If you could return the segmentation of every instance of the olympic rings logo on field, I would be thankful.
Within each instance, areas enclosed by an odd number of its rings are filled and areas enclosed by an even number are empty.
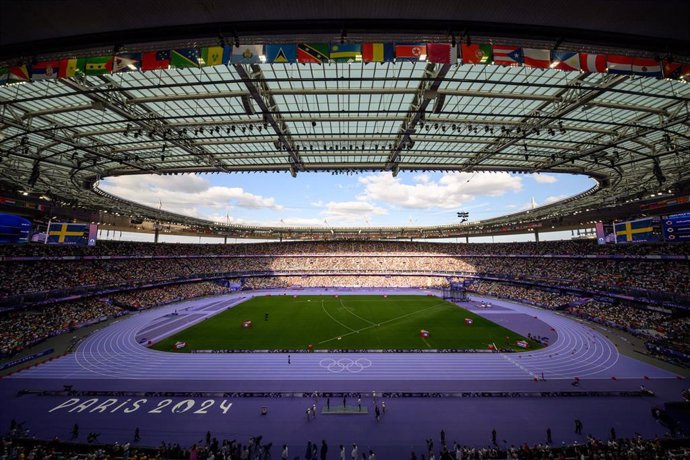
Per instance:
[[[354,360],[349,358],[334,359],[330,358],[324,358],[319,363],[320,367],[327,369],[330,373],[340,373],[345,372],[354,373],[358,373],[372,366],[372,362],[366,358],[359,358]]]

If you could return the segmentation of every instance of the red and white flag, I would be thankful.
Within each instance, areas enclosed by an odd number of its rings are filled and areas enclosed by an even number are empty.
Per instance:
[[[455,64],[457,61],[457,47],[453,47],[451,44],[441,43],[428,43],[426,47],[427,53],[427,61],[434,63],[442,63]]]
[[[606,55],[593,54],[585,53],[580,53],[580,62],[581,70],[585,72],[595,72],[602,73],[606,72],[607,62]]]
[[[608,73],[615,74],[632,74],[632,69],[633,59],[632,57],[616,55],[607,55],[607,69]]]
[[[494,45],[493,50],[494,64],[517,66],[523,64],[523,57],[522,48],[508,45]]]
[[[634,58],[632,66],[632,72],[637,75],[640,75],[654,77],[662,77],[662,72],[661,63],[654,59],[646,58]]]
[[[548,50],[525,48],[523,48],[524,64],[525,67],[538,68],[550,68],[550,51]]]

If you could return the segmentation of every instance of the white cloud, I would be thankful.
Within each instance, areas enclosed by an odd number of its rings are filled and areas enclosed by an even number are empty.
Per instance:
[[[558,178],[555,176],[547,174],[535,174],[531,176],[537,183],[544,184],[549,184],[554,183],[558,181]]]
[[[108,178],[99,185],[106,191],[122,198],[157,208],[162,203],[162,209],[169,211],[191,216],[212,219],[218,212],[210,213],[202,209],[227,209],[233,207],[248,209],[268,209],[279,211],[283,209],[282,205],[277,204],[275,198],[258,195],[247,192],[238,187],[214,186],[203,177],[192,175],[166,176],[141,176],[135,175]]]
[[[552,196],[548,196],[545,200],[544,204],[550,204],[567,198],[571,195],[566,194],[562,194],[560,195]]]
[[[493,174],[483,173],[453,173],[445,174],[437,181],[428,178],[414,178],[416,184],[412,185],[403,183],[399,177],[394,178],[388,173],[380,173],[363,177],[358,180],[366,187],[361,197],[365,199],[382,202],[389,205],[412,209],[455,208],[474,199],[479,196],[501,196],[508,192],[519,192],[522,188],[522,181],[520,177],[512,176],[508,173],[497,173]]]
[[[374,205],[362,200],[357,201],[335,202],[328,202],[322,214],[328,218],[336,219],[340,222],[360,222],[366,217],[373,215],[384,215],[388,213],[386,209]]]

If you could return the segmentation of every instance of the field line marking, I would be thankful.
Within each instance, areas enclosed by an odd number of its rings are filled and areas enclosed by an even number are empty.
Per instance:
[[[538,379],[538,377],[536,374],[529,370],[525,367],[509,357],[504,353],[500,355],[509,362],[516,366],[520,369],[525,372],[532,377]]]
[[[341,298],[339,298],[341,306],[346,310],[344,311],[346,311],[356,317],[370,324],[370,325],[374,325],[377,324],[364,318],[351,311],[351,309],[345,306]]]
[[[437,307],[446,304],[444,303],[439,303],[434,305],[433,305],[424,309],[408,313],[392,319],[379,323],[376,325],[367,326],[363,328],[338,336],[337,336],[317,343],[322,344],[338,339],[338,337],[342,337],[346,336],[366,330],[374,327],[383,325],[403,318],[409,316],[429,310],[429,309]]]
[[[430,350],[432,348],[426,339],[427,338],[421,337],[423,341]]]
[[[353,333],[356,332],[355,330],[344,324],[336,319],[325,309],[324,300],[322,299],[321,303],[322,309],[333,321],[350,330],[352,334]]]

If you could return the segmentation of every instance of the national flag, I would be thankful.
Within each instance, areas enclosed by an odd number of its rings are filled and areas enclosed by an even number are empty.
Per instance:
[[[212,46],[210,47],[205,47],[201,49],[201,58],[199,62],[201,66],[214,66],[223,64],[228,62],[231,52],[230,46]],[[224,60],[224,58],[227,54],[227,59]]]
[[[654,59],[644,58],[633,58],[632,69],[633,74],[660,78],[663,76],[660,62]]]
[[[59,60],[59,65],[58,78],[66,78],[75,76],[78,73],[82,71],[84,63],[84,59],[71,58],[67,59]]]
[[[9,75],[9,71],[8,67],[0,67],[0,85],[2,85],[7,84]]]
[[[523,64],[523,50],[519,47],[508,45],[493,45],[493,55],[494,63],[500,65],[517,66]]]
[[[457,48],[448,43],[427,43],[427,59],[429,62],[446,64],[453,64],[457,63]]]
[[[239,47],[232,47],[231,59],[231,63],[236,64],[247,64],[260,63],[260,56],[263,55],[263,45],[243,45]]]
[[[330,59],[336,62],[362,62],[362,50],[360,44],[332,44],[330,51]]]
[[[580,57],[578,53],[574,52],[564,51],[551,51],[551,63],[549,67],[555,69],[566,71],[577,71],[581,69],[580,61]]]
[[[366,63],[369,62],[393,62],[395,58],[395,49],[393,43],[364,43],[362,46],[362,61]]]
[[[401,62],[415,62],[421,60],[425,60],[427,56],[426,44],[395,44],[395,51],[396,61]]]
[[[142,57],[141,53],[127,53],[125,54],[121,54],[113,57],[113,73],[121,72],[134,71],[139,70],[141,66],[142,62]]]
[[[146,71],[162,69],[168,69],[170,65],[170,51],[166,50],[161,51],[142,52],[141,70]]]
[[[47,231],[48,233],[46,243],[51,244],[82,244],[86,245],[88,242],[90,228],[89,224],[54,223],[50,223]]]
[[[663,73],[665,78],[673,79],[677,79],[681,80],[690,81],[690,64],[683,64],[667,60],[663,60]]]
[[[284,64],[297,62],[297,44],[278,44],[276,45],[265,45],[265,49],[266,61],[269,63],[280,63]]]
[[[606,55],[585,53],[580,53],[580,64],[581,70],[585,72],[596,73],[602,73],[606,72],[607,64],[607,60]]]
[[[31,79],[35,80],[54,79],[58,77],[60,63],[59,59],[54,61],[44,61],[33,64],[31,68]]]
[[[551,63],[550,58],[550,51],[545,49],[523,48],[523,62],[525,67],[536,68],[549,68]]]
[[[317,63],[317,64],[330,62],[330,46],[326,43],[299,43],[297,49],[297,59],[299,63]]]
[[[99,56],[97,57],[90,57],[85,59],[84,66],[84,75],[100,75],[107,74],[112,72],[113,64],[113,56]]]
[[[614,231],[617,243],[625,242],[648,241],[655,239],[653,233],[653,219],[648,218],[624,222],[614,223]]]
[[[196,48],[179,48],[170,50],[170,66],[177,68],[186,68],[199,67],[200,50]]]
[[[632,57],[616,55],[607,55],[607,72],[611,74],[632,74],[632,67],[633,59]]]
[[[30,77],[29,72],[27,66],[24,64],[14,66],[9,66],[9,82],[29,81]]]
[[[467,45],[463,44],[461,47],[461,55],[463,64],[489,64],[493,59],[492,47],[488,44],[481,44]]]

